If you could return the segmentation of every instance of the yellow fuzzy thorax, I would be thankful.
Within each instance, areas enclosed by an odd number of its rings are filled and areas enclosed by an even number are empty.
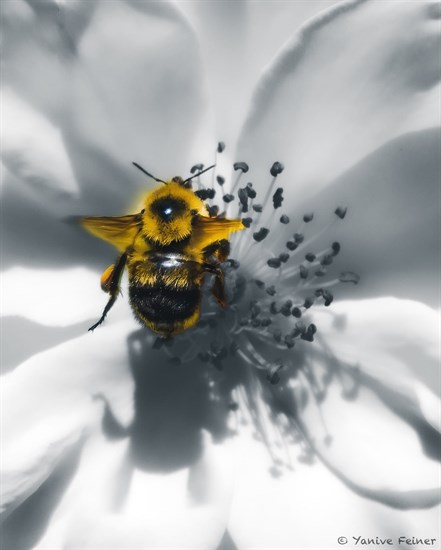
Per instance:
[[[161,245],[167,245],[173,242],[178,242],[191,235],[192,230],[193,210],[202,215],[206,214],[206,209],[202,200],[194,194],[192,190],[184,187],[178,183],[171,181],[164,185],[160,186],[147,195],[144,202],[143,223],[143,235],[149,239]],[[169,221],[165,222],[152,210],[152,206],[157,200],[169,198],[181,201],[185,204],[185,209],[180,215]]]

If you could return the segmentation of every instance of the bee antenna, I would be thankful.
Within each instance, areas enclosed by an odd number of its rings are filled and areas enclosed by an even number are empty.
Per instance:
[[[195,174],[183,181],[183,185],[190,181],[194,178],[199,176],[204,173],[214,168],[216,166],[215,164]]]
[[[154,176],[147,171],[137,163],[136,162],[132,162],[133,165],[145,174],[154,180],[158,182],[166,184],[168,183]]]

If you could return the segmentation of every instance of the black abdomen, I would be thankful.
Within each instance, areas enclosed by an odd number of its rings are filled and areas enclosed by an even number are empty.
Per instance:
[[[146,265],[138,265],[136,269],[139,272],[153,268],[157,277],[155,283],[140,282],[138,277],[129,277],[129,292],[130,302],[136,318],[155,332],[164,336],[171,336],[179,333],[194,325],[198,321],[200,310],[201,290],[199,281],[200,275],[200,266],[192,262],[156,256],[147,260]]]

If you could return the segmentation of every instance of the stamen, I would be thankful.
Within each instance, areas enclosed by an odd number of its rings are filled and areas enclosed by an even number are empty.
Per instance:
[[[256,242],[260,242],[264,240],[270,232],[268,228],[263,227],[258,230],[258,231],[253,233],[253,237]]]
[[[341,273],[339,279],[340,282],[345,283],[350,283],[357,284],[360,280],[360,276],[353,272],[347,271]]]
[[[347,207],[339,207],[335,210],[335,214],[341,219],[344,219],[346,215],[347,211]]]
[[[233,166],[234,170],[238,172],[235,183],[233,185],[231,191],[233,195],[239,183],[242,174],[247,173],[249,169],[249,166],[244,162],[235,162]]]
[[[201,172],[204,168],[204,164],[200,163],[199,164],[193,165],[190,170],[190,173],[193,174],[197,172]]]
[[[284,199],[283,196],[283,188],[277,188],[272,198],[273,202],[274,209],[280,208]]]

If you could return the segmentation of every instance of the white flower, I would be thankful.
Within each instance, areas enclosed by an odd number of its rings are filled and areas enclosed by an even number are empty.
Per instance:
[[[353,537],[392,538],[394,547],[408,547],[398,537],[439,538],[439,472],[436,453],[439,443],[440,405],[434,392],[439,385],[438,244],[439,129],[433,127],[439,113],[439,3],[411,2],[280,2],[27,2],[16,0],[3,3],[4,61],[2,146],[5,249],[3,253],[3,342],[11,347],[2,359],[8,372],[3,378],[2,480],[5,548],[75,549],[144,548],[217,548],[222,538],[226,547],[249,548],[339,548],[339,536],[356,545]],[[128,209],[149,186],[129,164],[137,160],[160,178],[187,174],[194,163],[212,164],[218,139],[226,140],[226,150],[217,156],[217,173],[226,176],[225,193],[240,171],[229,177],[230,162],[246,161],[250,167],[237,186],[251,182],[265,208],[254,228],[233,238],[232,257],[240,262],[240,269],[228,268],[229,292],[244,291],[244,298],[224,314],[209,306],[199,327],[177,338],[173,346],[153,349],[155,338],[134,324],[123,296],[94,335],[85,332],[104,307],[95,272],[112,262],[113,251],[61,220],[73,214],[117,215]],[[335,302],[315,292],[347,270],[361,275],[360,285],[336,285]],[[319,268],[321,259],[332,256],[326,278],[303,279],[296,268],[308,252],[318,255],[302,262]],[[277,313],[289,299],[301,311],[306,333],[292,314]],[[285,201],[274,217],[271,197],[280,181]],[[269,192],[270,169],[275,160],[286,166]],[[262,243],[253,244],[252,233],[263,225],[271,230]],[[344,221],[334,214],[337,207],[348,207]],[[273,322],[267,328],[255,320],[269,316]],[[286,263],[277,260],[281,252],[293,254]],[[302,300],[311,295],[316,303],[309,309]],[[289,217],[290,224],[279,223],[279,212]],[[328,8],[298,29],[306,18]],[[208,322],[213,311],[217,329]]]

